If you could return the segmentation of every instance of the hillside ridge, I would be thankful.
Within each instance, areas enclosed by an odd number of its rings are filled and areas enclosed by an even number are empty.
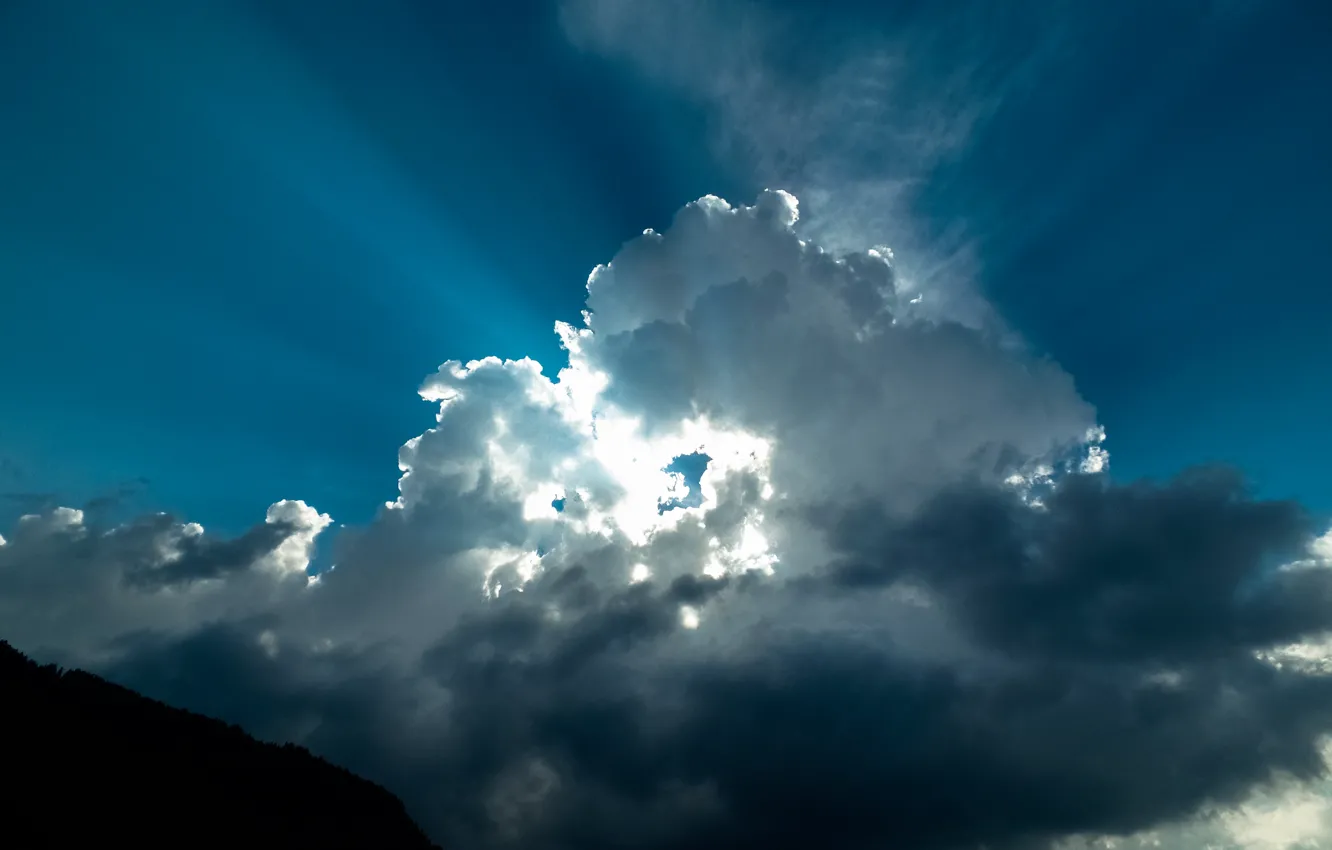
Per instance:
[[[438,850],[408,815],[401,801],[382,787],[299,747],[260,742],[237,726],[157,701],[83,671],[41,665],[0,639],[0,787],[0,846],[18,848],[91,846],[184,847],[248,846]]]

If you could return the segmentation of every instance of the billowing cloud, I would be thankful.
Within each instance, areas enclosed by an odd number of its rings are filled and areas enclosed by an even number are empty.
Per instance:
[[[121,525],[106,528],[90,521],[82,510],[61,507],[21,517],[0,551],[0,617],[6,637],[16,645],[86,663],[100,656],[110,641],[130,632],[148,629],[178,636],[197,628],[200,623],[252,615],[305,587],[314,538],[331,520],[298,500],[271,505],[265,521],[235,539],[216,539],[196,523],[181,522],[165,514],[146,515]]]
[[[553,378],[531,360],[447,362],[420,387],[439,408],[436,425],[400,448],[400,494],[368,525],[339,533],[328,571],[306,578],[314,543],[331,520],[302,502],[278,502],[250,532],[215,541],[197,526],[158,515],[99,529],[74,510],[56,509],[22,520],[0,548],[0,614],[16,645],[93,666],[152,695],[239,721],[261,736],[302,742],[395,790],[439,841],[453,847],[788,847],[1039,848],[1134,834],[1211,810],[1218,833],[1245,839],[1272,834],[1254,790],[1279,789],[1313,836],[1318,814],[1295,795],[1324,772],[1323,744],[1332,723],[1332,678],[1299,654],[1332,627],[1328,548],[1296,504],[1256,501],[1230,472],[1201,469],[1164,484],[1111,482],[1094,413],[1059,366],[987,331],[918,310],[885,249],[838,255],[799,237],[797,199],[776,190],[743,207],[710,196],[683,208],[665,233],[646,232],[590,275],[584,325],[558,325],[569,363]]]

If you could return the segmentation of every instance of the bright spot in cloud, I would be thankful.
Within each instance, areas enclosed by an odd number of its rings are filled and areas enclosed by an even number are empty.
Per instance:
[[[1332,798],[1309,791],[1295,790],[1274,799],[1261,797],[1232,810],[1220,812],[1219,820],[1225,832],[1244,850],[1302,850],[1306,848],[1325,847],[1328,840],[1332,839]]]
[[[680,607],[680,617],[681,625],[686,629],[694,630],[698,628],[700,623],[700,616],[698,610],[691,606],[685,606]]]

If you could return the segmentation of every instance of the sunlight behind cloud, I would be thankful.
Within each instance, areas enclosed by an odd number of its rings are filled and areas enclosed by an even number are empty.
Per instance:
[[[664,847],[731,847],[729,823],[761,847],[769,823],[818,845],[807,809],[831,812],[861,844],[896,840],[951,849],[1073,832],[1152,828],[1232,789],[1256,788],[1277,770],[1296,771],[1325,724],[1312,701],[1325,679],[1307,666],[1254,664],[1253,656],[1332,625],[1332,617],[1307,606],[1332,578],[1323,568],[1277,574],[1258,607],[1237,604],[1236,576],[1269,581],[1254,569],[1273,553],[1320,562],[1322,552],[1291,505],[1254,502],[1234,476],[1212,473],[1158,485],[1119,486],[1108,478],[1097,417],[1059,365],[968,324],[917,315],[886,250],[840,256],[797,235],[792,195],[766,190],[748,207],[709,197],[680,209],[670,228],[633,239],[590,278],[585,326],[557,325],[569,362],[553,378],[532,359],[447,361],[421,383],[420,397],[439,406],[433,426],[398,449],[398,495],[370,524],[338,533],[330,571],[306,580],[314,542],[332,521],[302,501],[274,502],[263,521],[231,540],[161,515],[103,529],[72,510],[24,518],[0,553],[0,611],[15,636],[100,663],[149,664],[153,654],[200,653],[264,675],[198,687],[270,688],[249,702],[301,707],[283,728],[317,731],[422,777],[404,782],[440,834],[463,846],[504,832],[484,819],[508,781],[539,761],[549,783],[503,826],[531,844],[622,847],[624,823],[678,824]],[[618,811],[569,839],[593,798]],[[1232,821],[1242,836],[1268,835],[1271,817]],[[903,798],[888,818],[874,794],[886,782]],[[942,805],[977,815],[944,826],[928,812]],[[1068,786],[1108,788],[1093,800],[1068,802]],[[774,815],[753,799],[810,800]],[[786,752],[781,770],[766,769],[776,741]],[[921,741],[939,770],[921,776]],[[1172,781],[1178,769],[1199,774],[1194,785]],[[68,570],[55,586],[47,562]],[[1183,627],[1180,607],[1202,607]],[[646,791],[624,793],[620,775]]]

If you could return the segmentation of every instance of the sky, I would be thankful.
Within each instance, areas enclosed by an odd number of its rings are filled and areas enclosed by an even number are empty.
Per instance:
[[[648,224],[664,225],[679,205],[709,192],[756,191],[710,161],[699,108],[643,94],[573,50],[561,34],[554,8],[531,4],[532,14],[466,18],[434,3],[76,3],[71,6],[7,2],[0,44],[0,105],[7,128],[0,158],[0,252],[3,259],[1,452],[7,460],[3,489],[81,503],[136,483],[136,507],[180,512],[237,532],[279,492],[308,493],[347,520],[366,519],[395,492],[396,471],[383,454],[430,424],[432,413],[413,394],[422,377],[445,359],[529,355],[554,367],[561,353],[550,330],[555,319],[577,320],[588,271]]]
[[[573,0],[484,7],[424,2],[17,2],[0,13],[0,558],[0,638],[281,740],[295,740],[388,786],[446,847],[860,847],[1307,850],[1332,843],[1332,799],[1323,777],[1332,705],[1323,641],[1332,624],[1332,488],[1322,458],[1332,411],[1322,365],[1332,362],[1329,214],[1332,11],[1314,2],[925,3]]]

